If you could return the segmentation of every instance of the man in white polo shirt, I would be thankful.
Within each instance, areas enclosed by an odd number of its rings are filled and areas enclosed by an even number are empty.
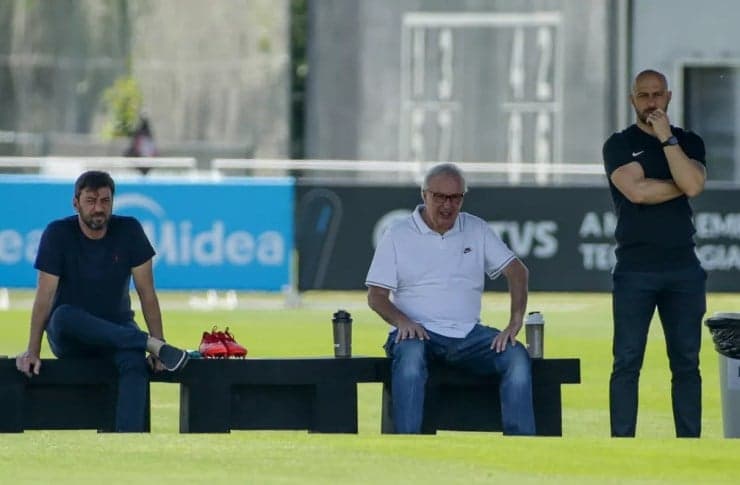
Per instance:
[[[433,166],[425,177],[422,189],[423,205],[419,205],[411,216],[389,228],[379,242],[366,279],[369,306],[395,328],[390,332],[385,348],[392,361],[393,418],[396,433],[421,433],[428,360],[441,360],[479,375],[499,375],[503,433],[510,435],[534,435],[535,429],[532,396],[530,359],[524,346],[515,339],[522,326],[527,301],[528,269],[481,218],[460,211],[466,190],[464,175],[456,165],[448,163]],[[507,278],[511,300],[509,323],[502,331],[480,323],[481,298],[486,274],[493,279],[502,274]]]

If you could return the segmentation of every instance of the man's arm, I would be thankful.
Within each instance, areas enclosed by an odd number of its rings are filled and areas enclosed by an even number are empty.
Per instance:
[[[386,288],[368,285],[368,303],[369,307],[388,323],[398,328],[396,338],[396,342],[410,338],[429,339],[429,336],[423,326],[411,320],[390,301],[390,290]]]
[[[679,189],[689,197],[697,197],[704,189],[706,178],[706,170],[703,164],[695,160],[688,157],[679,145],[664,146],[664,152],[668,161],[669,167],[672,177]]]
[[[524,264],[516,257],[501,271],[507,280],[511,302],[510,303],[510,316],[508,326],[501,331],[494,339],[490,347],[497,352],[504,351],[508,342],[515,346],[516,336],[519,332],[522,326],[527,304],[528,294],[528,270]]]
[[[16,358],[16,363],[17,369],[30,377],[34,374],[38,376],[41,366],[40,353],[43,334],[51,310],[58,285],[59,277],[39,270],[37,281],[37,287],[33,304],[31,316],[30,331],[27,350]]]
[[[147,261],[131,269],[135,287],[141,303],[142,312],[149,332],[150,336],[164,341],[162,320],[160,308],[157,295],[154,287],[152,265],[152,258]]]
[[[678,189],[689,197],[694,197],[698,195],[703,191],[706,179],[706,170],[703,164],[688,157],[680,145],[670,145],[663,148],[665,154],[667,159],[671,175]],[[661,142],[668,140],[673,134],[670,127],[670,122],[666,113],[659,109],[655,109],[647,118],[648,123],[651,124],[656,135]]]
[[[650,205],[659,204],[676,198],[684,194],[673,181],[646,178],[642,166],[637,162],[631,162],[621,166],[612,172],[610,178],[612,182],[623,195],[631,202],[635,204],[643,204]]]

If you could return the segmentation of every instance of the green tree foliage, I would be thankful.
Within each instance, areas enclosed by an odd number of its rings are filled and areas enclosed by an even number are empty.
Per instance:
[[[143,99],[142,92],[138,82],[129,75],[118,77],[111,87],[106,89],[103,95],[103,100],[108,118],[103,130],[103,134],[105,138],[126,137],[131,136],[135,129],[138,122]]]

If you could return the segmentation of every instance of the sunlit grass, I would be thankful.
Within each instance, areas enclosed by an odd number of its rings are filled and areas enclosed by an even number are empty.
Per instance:
[[[707,331],[703,330],[702,362],[704,415],[702,440],[675,440],[670,400],[670,376],[660,324],[652,324],[641,382],[638,439],[616,440],[609,438],[608,381],[611,365],[611,329],[610,298],[608,294],[532,293],[529,307],[545,313],[545,357],[580,357],[583,383],[563,386],[564,432],[563,438],[509,438],[496,433],[441,432],[436,436],[386,436],[380,434],[380,384],[359,385],[359,433],[355,435],[324,435],[295,431],[236,431],[226,435],[179,435],[178,430],[178,387],[160,383],[152,385],[152,434],[117,436],[86,431],[42,431],[0,436],[0,483],[129,483],[137,481],[192,483],[224,481],[240,483],[485,483],[509,481],[519,483],[737,483],[740,440],[723,440],[716,355]],[[367,308],[363,292],[310,292],[300,297],[300,307],[284,295],[242,294],[236,310],[196,311],[188,308],[189,293],[161,294],[168,340],[184,347],[196,348],[202,332],[214,325],[229,326],[239,341],[249,347],[249,357],[316,356],[331,355],[331,314],[339,308],[349,309],[353,317],[353,354],[380,356],[387,326]],[[13,355],[25,347],[32,292],[12,292],[10,311],[0,312],[0,354]],[[508,304],[505,294],[490,294],[485,296],[483,320],[498,326],[507,318]],[[710,294],[708,311],[738,311],[738,294]]]

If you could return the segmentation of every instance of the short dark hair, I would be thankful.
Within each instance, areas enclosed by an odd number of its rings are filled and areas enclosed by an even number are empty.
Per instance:
[[[80,194],[84,189],[88,189],[96,191],[107,186],[111,191],[111,195],[115,195],[115,184],[110,174],[103,171],[96,171],[87,171],[81,174],[77,179],[75,183],[75,198],[79,199]]]

